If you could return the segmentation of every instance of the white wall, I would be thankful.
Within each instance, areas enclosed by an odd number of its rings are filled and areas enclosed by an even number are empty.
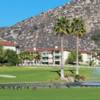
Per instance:
[[[94,61],[97,66],[100,62],[100,59],[99,61],[96,57],[92,57],[92,55],[86,53],[82,53],[84,54],[80,54],[82,55],[82,59],[83,63],[87,63],[90,62],[91,59],[94,60]]]
[[[65,63],[68,58],[70,52],[68,51],[64,51],[63,54],[63,58],[64,62],[62,63],[66,64]]]
[[[7,49],[11,50],[16,51],[16,47],[12,46],[3,46],[3,48],[7,50]]]
[[[90,61],[91,57],[92,56],[86,53],[84,53],[80,55],[82,55],[82,61],[85,62],[85,63]]]
[[[53,63],[53,60],[58,61],[60,61],[61,64],[61,52],[58,53],[58,54],[60,58],[58,59],[55,58],[54,60],[54,58],[55,54],[54,56],[55,52],[54,54],[55,50],[52,54],[50,51],[45,51],[47,58],[48,56],[48,63]],[[66,59],[68,59],[69,53],[71,52],[67,51],[64,51],[63,54],[63,62],[65,65]],[[45,56],[43,53],[45,52],[43,51],[42,53],[41,51],[41,56]],[[43,60],[43,59],[42,58],[42,60]]]

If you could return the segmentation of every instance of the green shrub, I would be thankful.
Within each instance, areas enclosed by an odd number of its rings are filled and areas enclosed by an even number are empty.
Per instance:
[[[69,55],[67,60],[66,63],[71,64],[75,64],[77,55],[76,56],[76,51],[72,51]],[[80,53],[79,54],[79,61],[82,61],[82,57]]]
[[[15,65],[19,63],[18,55],[17,55],[15,51],[11,50],[6,50],[6,53],[5,51],[7,65]]]

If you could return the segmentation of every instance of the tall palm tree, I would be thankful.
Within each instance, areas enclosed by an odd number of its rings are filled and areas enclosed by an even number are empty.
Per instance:
[[[77,56],[76,61],[77,66],[76,67],[76,75],[79,75],[79,38],[83,37],[85,35],[86,31],[85,24],[81,17],[79,18],[73,18],[71,26],[73,35],[77,36],[76,37],[76,52]]]
[[[61,39],[61,73],[60,71],[61,79],[65,78],[64,77],[64,68],[63,55],[63,50],[64,52],[63,45],[63,39],[64,35],[66,35],[70,33],[69,31],[70,29],[70,20],[68,20],[64,17],[62,16],[58,18],[56,22],[54,28],[54,32],[55,30],[56,35],[60,35]]]

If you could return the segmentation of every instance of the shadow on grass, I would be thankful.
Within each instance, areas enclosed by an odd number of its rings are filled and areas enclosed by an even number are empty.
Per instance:
[[[67,75],[70,73],[71,75],[75,75],[75,70],[64,70]],[[51,71],[49,72],[57,73],[60,78],[60,70],[53,70],[55,71]]]
[[[75,74],[75,70],[71,70],[73,69],[69,70],[66,71],[68,71],[72,74],[74,75]]]
[[[57,73],[59,77],[60,75],[60,70],[54,70],[56,71],[51,71],[49,72]]]

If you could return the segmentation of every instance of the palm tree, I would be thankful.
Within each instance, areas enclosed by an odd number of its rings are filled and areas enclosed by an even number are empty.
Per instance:
[[[65,78],[64,77],[64,68],[63,55],[63,49],[64,51],[63,46],[63,39],[64,35],[66,35],[70,33],[70,20],[68,20],[64,17],[62,16],[58,18],[56,22],[54,28],[54,32],[55,30],[56,35],[60,35],[61,39],[61,73],[60,71],[61,79]]]
[[[85,35],[86,31],[85,25],[84,22],[81,17],[79,18],[73,18],[71,26],[73,35],[77,36],[76,37],[76,52],[77,56],[76,61],[77,66],[76,67],[76,75],[79,75],[79,38],[83,37]]]

